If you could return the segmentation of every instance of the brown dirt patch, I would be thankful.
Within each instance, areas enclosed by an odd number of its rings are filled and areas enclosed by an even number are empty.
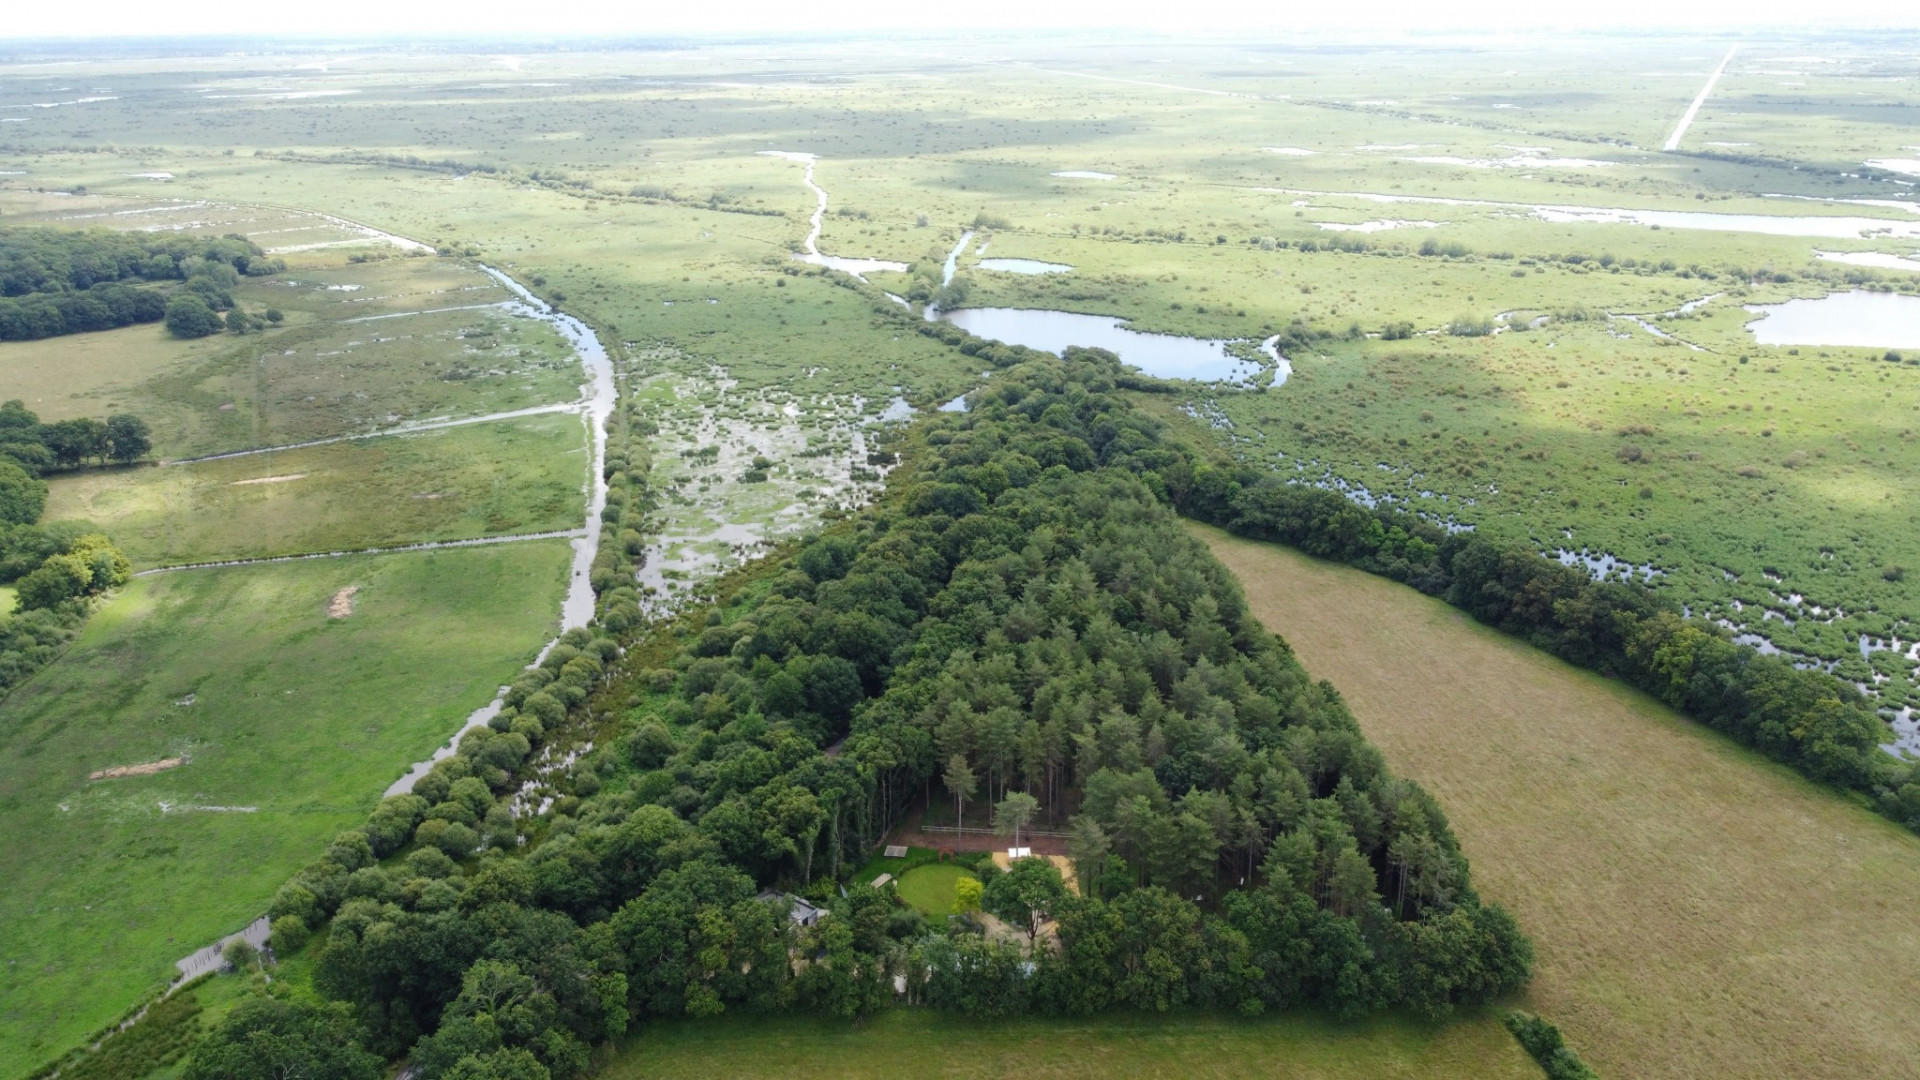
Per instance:
[[[132,765],[112,767],[95,771],[89,774],[88,779],[92,781],[125,777],[151,775],[178,767],[186,763],[185,757],[171,757],[150,762]]]
[[[310,474],[302,473],[288,474],[240,480],[231,482],[228,486],[239,486],[269,484],[289,482],[305,478]]]
[[[353,600],[358,591],[358,585],[343,587],[335,593],[328,604],[327,613],[330,619],[343,619],[353,614],[354,607]]]

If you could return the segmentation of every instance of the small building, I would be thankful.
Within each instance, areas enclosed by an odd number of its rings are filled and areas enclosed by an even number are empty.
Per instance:
[[[774,890],[765,890],[756,897],[760,902],[785,905],[788,910],[789,918],[799,926],[808,927],[815,926],[821,918],[829,914],[828,910],[816,906],[803,898]]]

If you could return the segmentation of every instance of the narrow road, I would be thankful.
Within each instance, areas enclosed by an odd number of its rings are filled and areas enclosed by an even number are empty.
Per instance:
[[[1719,81],[1738,48],[1736,44],[1730,47],[1723,59],[1694,99],[1663,146],[1664,152],[1677,150],[1682,139],[1691,124]]]

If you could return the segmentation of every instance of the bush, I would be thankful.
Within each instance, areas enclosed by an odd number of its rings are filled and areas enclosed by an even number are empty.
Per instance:
[[[48,491],[46,483],[13,462],[0,459],[0,522],[11,524],[31,524],[38,521],[44,509]]]
[[[222,321],[205,299],[194,293],[181,292],[168,301],[164,322],[167,329],[175,336],[188,339],[205,337],[221,331]]]
[[[1506,1025],[1527,1052],[1540,1064],[1549,1080],[1598,1080],[1598,1075],[1565,1046],[1562,1036],[1556,1026],[1532,1014],[1516,1011],[1508,1014],[1505,1020]]]
[[[1466,337],[1479,337],[1490,336],[1494,329],[1494,322],[1490,317],[1468,314],[1463,314],[1455,318],[1448,326],[1447,330],[1451,336]]]
[[[229,942],[223,949],[221,955],[226,966],[239,973],[243,973],[257,965],[259,957],[258,952],[253,945],[243,939],[236,939]]]
[[[305,921],[296,915],[284,915],[271,921],[270,928],[269,944],[277,956],[285,957],[299,951],[310,940],[311,933]]]

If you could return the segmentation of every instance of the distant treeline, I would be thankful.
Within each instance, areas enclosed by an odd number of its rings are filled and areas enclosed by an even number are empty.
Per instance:
[[[37,228],[0,228],[0,341],[31,340],[158,321],[166,315],[167,297],[148,283],[184,281],[201,292],[222,295],[242,275],[263,276],[284,269],[284,261],[267,258],[259,247],[237,234],[214,239],[196,237]]]
[[[310,163],[341,164],[364,164],[463,174],[469,173],[492,174],[501,171],[498,167],[482,162],[466,162],[451,158],[429,159],[413,155],[385,154],[362,152],[346,152],[324,155],[303,154],[295,152],[285,152],[274,156],[283,160]]]

